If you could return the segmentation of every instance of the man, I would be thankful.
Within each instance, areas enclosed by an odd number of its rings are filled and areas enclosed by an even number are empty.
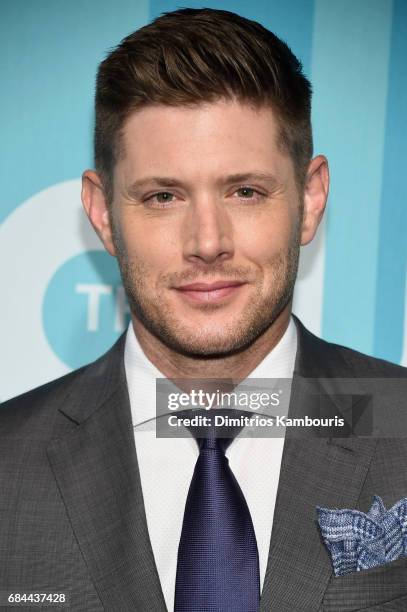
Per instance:
[[[402,557],[388,565],[336,577],[316,521],[316,507],[369,509],[374,493],[381,496],[387,508],[407,495],[407,447],[405,440],[371,437],[288,439],[240,437],[210,451],[192,438],[160,438],[140,426],[155,417],[155,378],[194,379],[295,378],[289,411],[294,415],[303,398],[293,390],[305,379],[405,378],[404,369],[316,339],[290,314],[300,246],[312,241],[325,208],[328,191],[328,166],[325,156],[312,157],[310,85],[288,46],[258,24],[226,11],[185,9],[166,14],[126,38],[99,66],[96,95],[95,170],[84,171],[82,197],[86,213],[108,252],[118,259],[132,314],[131,326],[115,346],[95,363],[4,404],[0,413],[1,441],[0,585],[3,593],[65,593],[70,610],[234,611],[403,610],[407,605],[407,560]],[[212,504],[205,519],[199,513],[209,497]],[[231,528],[228,541],[221,531]]]

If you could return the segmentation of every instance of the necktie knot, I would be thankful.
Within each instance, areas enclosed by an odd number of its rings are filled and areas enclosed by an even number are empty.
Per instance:
[[[206,438],[197,438],[196,440],[198,444],[200,451],[208,450],[212,450],[219,451],[224,453],[227,447],[233,441],[230,439],[221,438],[213,437]]]
[[[243,428],[245,424],[242,424],[241,417],[244,413],[238,410],[230,408],[215,408],[208,411],[202,411],[206,419],[204,426],[194,427],[188,427],[193,436],[196,440],[200,450],[217,450],[224,453]]]

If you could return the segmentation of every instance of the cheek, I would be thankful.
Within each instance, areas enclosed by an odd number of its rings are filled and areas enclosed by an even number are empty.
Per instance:
[[[152,275],[164,272],[173,264],[180,247],[175,244],[173,233],[169,232],[162,228],[149,226],[141,223],[124,224],[125,229],[123,230],[122,235],[126,251],[126,256],[129,262],[133,264],[142,263],[144,272]]]
[[[236,233],[236,244],[237,250],[241,255],[257,264],[266,263],[275,258],[276,255],[287,251],[292,241],[295,230],[295,226],[292,220],[288,215],[280,216],[275,215],[272,217],[268,216],[255,223],[246,222]]]

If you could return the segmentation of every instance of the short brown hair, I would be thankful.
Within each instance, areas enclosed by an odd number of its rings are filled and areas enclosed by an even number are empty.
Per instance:
[[[307,166],[312,156],[311,101],[311,84],[302,72],[302,65],[286,44],[259,23],[225,10],[183,8],[173,12],[164,13],[152,22],[123,39],[99,66],[96,89],[94,149],[96,170],[101,175],[109,202],[113,195],[113,170],[121,150],[121,130],[126,119],[134,111],[148,105],[161,104],[172,106],[193,105],[222,98],[238,100],[258,107],[265,105],[272,106],[280,125],[279,146],[292,157],[298,186],[303,187]]]

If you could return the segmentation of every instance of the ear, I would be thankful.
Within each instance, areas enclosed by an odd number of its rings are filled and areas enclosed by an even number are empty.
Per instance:
[[[311,160],[307,173],[306,181],[304,189],[304,206],[301,237],[301,245],[305,245],[312,241],[316,233],[319,224],[322,218],[325,208],[328,196],[329,184],[329,172],[327,159],[323,155],[319,155]]]
[[[82,175],[82,186],[81,197],[84,208],[89,219],[92,225],[102,242],[105,248],[112,256],[116,255],[112,237],[112,231],[109,214],[107,201],[100,176],[94,170],[85,170]]]

